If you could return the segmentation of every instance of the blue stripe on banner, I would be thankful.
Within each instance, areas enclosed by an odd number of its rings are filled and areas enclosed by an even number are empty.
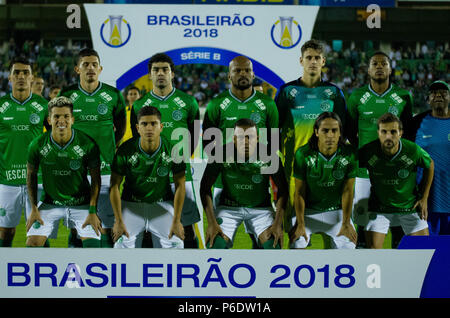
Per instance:
[[[235,57],[241,55],[245,55],[232,51],[223,49],[206,47],[188,47],[164,52],[171,57],[175,65],[192,64],[213,64],[225,66],[228,66],[230,61]],[[121,90],[139,78],[147,74],[149,58],[139,63],[127,71],[117,79],[116,84],[117,89]],[[252,58],[248,57],[252,62],[255,75],[268,83],[277,89],[285,83],[277,74],[262,64]]]
[[[397,249],[436,249],[431,260],[425,276],[420,295],[421,298],[446,298],[450,297],[450,235],[442,235],[438,236],[404,236]]]

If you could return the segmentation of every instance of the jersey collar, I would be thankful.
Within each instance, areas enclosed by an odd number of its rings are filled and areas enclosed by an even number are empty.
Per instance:
[[[174,86],[172,90],[168,95],[167,95],[163,97],[156,95],[151,89],[150,94],[154,97],[160,100],[160,101],[164,101],[168,99],[174,94],[176,89],[175,88]]]
[[[397,152],[390,160],[391,161],[392,161],[396,158],[398,157],[402,150],[402,142],[400,138],[399,143],[399,148]]]
[[[336,156],[338,152],[339,148],[338,146],[338,148],[334,154],[328,159],[319,151],[318,152],[319,156],[325,161],[327,162],[331,162]]]
[[[388,89],[383,93],[381,95],[375,92],[372,88],[370,84],[370,82],[368,85],[369,91],[373,94],[378,97],[383,97],[390,92],[393,86],[392,87],[392,83],[390,83],[390,85]]]
[[[99,84],[97,88],[91,93],[89,93],[82,88],[80,83],[79,81],[78,86],[79,90],[86,95],[91,96],[95,95],[101,88],[102,86],[102,82],[99,82]]]
[[[65,150],[72,142],[74,138],[75,134],[75,131],[72,127],[72,135],[69,141],[62,147],[54,140],[51,133],[50,132],[50,137],[53,144],[60,150]]]
[[[161,147],[162,141],[160,136],[159,145],[159,146],[155,152],[151,154],[151,155],[145,152],[141,147],[140,143],[141,137],[139,137],[138,143],[140,151],[148,158],[150,159],[154,157],[159,151]]]
[[[15,102],[23,106],[25,104],[31,99],[33,94],[32,95],[31,91],[29,97],[22,102],[19,101],[15,98],[14,97],[12,93],[12,91],[10,94],[10,98]]]
[[[256,94],[256,90],[254,89],[253,88],[253,92],[246,100],[242,101],[234,95],[233,94],[231,91],[231,89],[229,89],[229,92],[230,96],[240,103],[246,103],[253,98]]]

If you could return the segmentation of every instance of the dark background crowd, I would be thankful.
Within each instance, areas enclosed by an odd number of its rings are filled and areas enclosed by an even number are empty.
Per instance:
[[[392,43],[387,52],[391,59],[392,73],[392,80],[398,85],[410,91],[414,98],[414,113],[419,113],[427,108],[425,97],[430,82],[440,79],[450,83],[450,47],[448,42],[440,43],[433,41],[429,41],[425,43]],[[51,86],[65,86],[77,81],[77,77],[74,71],[74,58],[79,50],[91,44],[80,40],[69,44],[65,41],[26,40],[19,46],[12,37],[11,39],[0,44],[0,97],[10,91],[8,80],[8,74],[9,60],[14,56],[19,54],[27,56],[34,64],[33,74],[44,79],[45,85],[43,96],[47,98]],[[354,89],[362,86],[368,83],[367,69],[369,56],[377,50],[382,49],[373,45],[370,41],[361,43],[336,46],[335,43],[325,43],[325,54],[327,62],[322,71],[324,80],[330,81],[338,85],[348,97]],[[207,64],[187,64],[176,66],[175,75],[175,86],[180,89],[194,96],[199,103],[200,107],[206,106],[210,99],[219,93],[229,88],[227,76],[228,68],[224,66]],[[264,92],[270,96],[274,97],[277,89],[257,78],[263,85]],[[144,93],[151,89],[151,83],[143,81],[140,86],[135,83]],[[299,74],[301,70],[298,64]]]

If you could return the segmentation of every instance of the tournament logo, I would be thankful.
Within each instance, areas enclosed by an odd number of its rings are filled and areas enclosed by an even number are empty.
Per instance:
[[[292,17],[280,17],[273,25],[271,29],[271,39],[275,45],[282,49],[289,49],[293,48],[298,45],[302,37],[302,31],[299,23]],[[276,36],[277,33],[280,36]]]
[[[131,28],[129,23],[124,19],[122,15],[110,15],[109,18],[104,21],[101,27],[100,31],[100,35],[103,42],[108,46],[114,48],[118,48],[124,46],[129,40],[131,36]]]

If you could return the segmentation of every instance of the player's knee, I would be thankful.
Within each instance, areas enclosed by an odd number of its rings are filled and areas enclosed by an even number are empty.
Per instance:
[[[14,237],[16,231],[15,228],[0,228],[0,239],[7,241],[12,240]]]

